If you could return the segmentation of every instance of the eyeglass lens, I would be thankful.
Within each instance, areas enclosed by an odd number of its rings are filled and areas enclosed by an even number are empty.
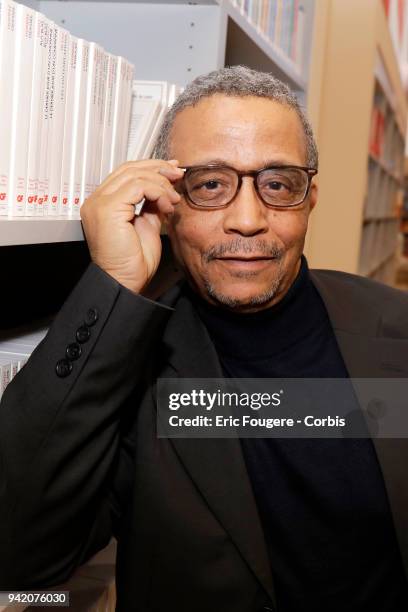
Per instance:
[[[185,178],[185,188],[191,201],[198,206],[209,207],[225,206],[234,198],[238,188],[239,180],[238,176],[233,169],[225,168],[199,168],[191,170]],[[256,180],[259,194],[266,204],[273,206],[292,206],[303,201],[308,187],[308,174],[304,170],[293,168],[280,169],[274,168],[264,169],[259,173]]]

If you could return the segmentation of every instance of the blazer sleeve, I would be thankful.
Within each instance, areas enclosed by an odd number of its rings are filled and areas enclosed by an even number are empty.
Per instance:
[[[143,385],[143,370],[149,356],[158,340],[173,309],[132,293],[95,264],[91,262],[51,325],[45,338],[36,348],[25,365],[6,388],[0,406],[0,590],[47,587],[65,581],[75,568],[108,543],[114,529],[115,520],[120,520],[120,499],[124,497],[123,488],[128,485],[131,463],[128,448],[121,444],[120,427],[121,413],[136,387]],[[75,360],[65,361],[67,347],[73,343],[80,345],[81,353]]]

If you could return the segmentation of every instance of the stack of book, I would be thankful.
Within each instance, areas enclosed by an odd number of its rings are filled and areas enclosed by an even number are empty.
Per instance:
[[[303,54],[303,43],[305,23],[305,11],[302,0],[232,0],[233,4],[243,13],[256,28],[284,53],[287,57],[300,66]]]
[[[0,399],[5,389],[5,388],[27,361],[32,352],[45,336],[49,329],[44,327],[32,333],[16,336],[9,340],[0,341]]]
[[[78,218],[80,205],[109,173],[126,158],[133,76],[133,65],[123,58],[108,53],[98,45],[73,36],[38,12],[9,0],[1,0],[0,12],[0,132],[2,136],[0,151],[0,215],[10,217],[55,215]]]

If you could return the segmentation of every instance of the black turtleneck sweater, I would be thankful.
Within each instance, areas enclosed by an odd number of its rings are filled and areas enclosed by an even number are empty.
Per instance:
[[[371,439],[310,439],[242,438],[241,445],[265,534],[277,596],[278,612],[406,612],[408,608],[407,586],[382,476]],[[225,376],[234,378],[349,377],[324,305],[310,278],[306,259],[302,257],[301,267],[296,279],[281,301],[268,309],[252,314],[238,314],[211,305],[195,296],[191,296],[216,348]]]

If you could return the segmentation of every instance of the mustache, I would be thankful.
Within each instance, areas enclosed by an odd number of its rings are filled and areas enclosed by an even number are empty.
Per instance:
[[[230,242],[213,245],[213,246],[203,253],[203,260],[207,263],[214,259],[230,255],[232,256],[247,255],[253,253],[267,257],[280,258],[284,255],[284,249],[274,243],[269,243],[263,240],[258,240],[237,238]]]

